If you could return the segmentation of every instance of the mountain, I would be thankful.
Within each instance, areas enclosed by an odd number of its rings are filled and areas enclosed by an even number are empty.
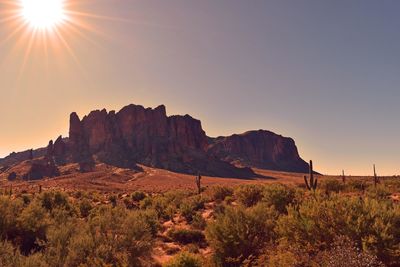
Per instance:
[[[213,144],[208,148],[208,153],[215,156],[220,159],[235,164],[239,164],[243,166],[254,167],[264,169],[294,172],[306,172],[308,169],[308,164],[300,158],[297,148],[293,139],[281,136],[269,131],[261,130],[256,131],[249,131],[242,134],[235,134],[228,137],[221,137],[214,139]]]
[[[12,154],[4,159],[0,159],[0,167],[15,164],[24,160],[32,160],[37,157],[44,157],[44,169],[50,169],[57,173],[53,165],[60,166],[70,163],[79,163],[82,172],[92,171],[96,162],[101,162],[124,168],[139,169],[138,164],[153,167],[160,168],[182,173],[195,174],[199,173],[210,176],[248,178],[257,177],[250,167],[297,172],[307,172],[308,165],[300,157],[293,139],[283,137],[267,131],[253,131],[227,137],[209,138],[202,128],[201,122],[188,115],[180,116],[167,116],[165,106],[161,105],[154,109],[131,104],[118,111],[94,110],[81,119],[76,113],[71,113],[70,117],[69,138],[58,137],[54,144],[51,140],[46,148]]]

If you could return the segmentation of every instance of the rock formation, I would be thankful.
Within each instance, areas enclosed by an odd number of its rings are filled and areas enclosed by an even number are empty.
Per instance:
[[[208,150],[209,154],[213,155],[225,161],[235,164],[239,164],[243,166],[255,167],[265,169],[285,171],[296,172],[307,172],[308,168],[308,164],[300,158],[297,148],[293,139],[281,136],[269,131],[261,130],[256,131],[251,131],[241,134],[237,134],[227,137],[222,137],[216,138]]]
[[[49,161],[45,159],[37,159],[32,161],[29,170],[21,177],[25,180],[36,180],[41,179],[45,177],[54,177],[59,175],[59,171],[53,161]]]
[[[209,157],[206,153],[208,145],[207,137],[201,126],[201,122],[187,115],[183,116],[167,116],[165,106],[160,106],[154,109],[134,105],[130,105],[125,107],[118,112],[102,110],[93,111],[80,120],[76,113],[72,113],[70,117],[70,128],[69,147],[73,160],[80,162],[85,161],[90,157],[94,156],[101,161],[124,167],[132,167],[139,163],[149,166],[167,169],[180,172],[195,173],[199,171],[206,172],[213,175],[218,175],[224,172],[231,172],[235,176],[235,172],[244,172],[214,157]],[[219,169],[210,166],[214,165],[222,167]]]
[[[215,176],[248,178],[256,176],[250,167],[256,167],[276,170],[301,172],[307,171],[308,165],[299,156],[294,141],[267,131],[254,131],[228,137],[208,138],[202,127],[201,122],[188,115],[180,116],[167,116],[165,106],[161,105],[154,109],[131,104],[118,111],[94,110],[81,119],[75,112],[70,115],[69,138],[58,137],[54,143],[50,141],[47,148],[19,153],[15,153],[0,161],[0,166],[25,160],[42,156],[47,163],[44,168],[34,167],[47,174],[47,167],[54,170],[48,172],[52,176],[56,171],[52,165],[62,165],[66,163],[78,163],[82,172],[93,171],[95,162],[102,162],[120,167],[135,168],[137,164],[166,169],[178,172]]]

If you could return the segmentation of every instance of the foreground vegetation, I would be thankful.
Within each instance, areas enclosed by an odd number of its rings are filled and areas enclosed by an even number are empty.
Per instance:
[[[96,192],[69,192],[51,191],[11,194],[7,191],[0,196],[0,266],[24,266],[28,267],[55,266],[239,266],[357,266],[400,266],[400,207],[392,197],[394,193],[400,192],[400,180],[389,179],[375,186],[361,181],[323,180],[315,191],[302,187],[277,184],[265,185],[244,185],[234,188],[218,186],[206,189],[199,195],[194,192],[175,191],[162,194],[149,195],[142,192],[132,192],[128,194],[103,194]],[[162,247],[164,255],[156,259],[155,250]],[[164,244],[176,244],[171,247]]]

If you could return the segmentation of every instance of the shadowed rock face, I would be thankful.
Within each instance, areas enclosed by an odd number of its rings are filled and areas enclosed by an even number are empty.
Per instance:
[[[267,131],[253,131],[238,135],[234,135],[227,137],[211,138],[207,137],[199,121],[188,115],[180,116],[167,116],[165,106],[162,105],[154,109],[131,104],[123,108],[118,112],[102,110],[94,111],[80,119],[75,112],[70,115],[69,139],[60,137],[54,142],[50,142],[48,148],[13,154],[4,159],[0,159],[0,166],[25,160],[32,156],[36,158],[42,156],[58,165],[73,162],[91,166],[97,161],[103,162],[120,167],[135,168],[139,164],[180,172],[194,174],[200,172],[204,175],[227,177],[249,178],[257,177],[249,167],[254,167],[285,171],[304,172],[308,171],[308,165],[299,156],[294,141]],[[80,168],[86,172],[92,168]]]
[[[102,110],[93,111],[81,120],[72,112],[70,119],[70,127],[69,148],[74,159],[83,159],[90,155],[94,155],[102,161],[112,164],[125,167],[131,167],[138,163],[154,167],[163,168],[175,171],[193,173],[200,171],[211,175],[230,174],[236,176],[235,171],[246,176],[243,171],[214,157],[209,157],[206,152],[208,145],[207,137],[201,126],[201,122],[187,115],[183,116],[173,116],[167,117],[164,105],[153,109],[135,105],[128,105],[118,112]]]
[[[107,113],[106,109],[93,111],[80,121],[75,112],[71,114],[70,123],[70,141],[71,149],[76,152],[88,149],[93,154],[104,151],[111,151],[114,147],[127,150],[134,153],[138,158],[147,157],[153,158],[158,155],[157,151],[179,155],[188,150],[204,150],[207,146],[207,139],[205,133],[202,129],[200,121],[194,119],[188,115],[167,117],[164,105],[160,106],[155,109],[146,109],[141,106],[129,105],[117,113],[113,111]]]
[[[227,137],[220,137],[215,139],[213,144],[209,148],[208,153],[228,162],[242,164],[240,165],[266,169],[275,170],[295,172],[308,172],[308,164],[300,158],[297,148],[293,139],[284,137],[268,131],[260,130],[258,131],[250,131],[239,135],[237,134]]]

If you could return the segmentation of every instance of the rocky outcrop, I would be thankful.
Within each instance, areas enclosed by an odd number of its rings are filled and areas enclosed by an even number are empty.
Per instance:
[[[240,165],[260,168],[274,170],[296,172],[307,172],[308,168],[308,164],[300,158],[297,148],[293,139],[281,136],[269,131],[260,130],[258,131],[251,131],[241,134],[237,134],[227,137],[220,137],[213,140],[213,144],[208,148],[208,153],[227,162]]]
[[[53,175],[57,172],[54,166],[70,163],[78,163],[81,172],[94,171],[96,162],[102,162],[119,167],[138,168],[137,164],[166,169],[178,172],[194,174],[200,173],[212,176],[250,178],[256,176],[250,167],[287,171],[302,172],[307,171],[308,165],[299,157],[297,149],[293,140],[267,131],[253,131],[238,135],[233,135],[228,137],[210,138],[206,136],[200,121],[188,115],[180,116],[167,116],[165,106],[161,105],[154,109],[131,104],[118,111],[94,110],[81,119],[76,113],[71,113],[70,118],[69,138],[58,137],[55,142],[50,141],[48,147],[37,150],[31,150],[20,153],[15,153],[4,159],[0,159],[0,166],[10,166],[21,161],[41,158],[47,163],[33,166],[33,173],[42,173],[46,175]],[[38,178],[42,175],[32,175]]]
[[[41,148],[34,150],[30,149],[25,151],[19,152],[13,152],[4,158],[0,159],[0,167],[9,167],[13,165],[17,164],[26,160],[30,160],[34,158],[43,157],[46,153],[46,148]]]
[[[154,109],[144,107],[136,105],[130,105],[125,107],[118,112],[102,110],[93,111],[80,120],[76,113],[72,113],[70,117],[70,127],[69,148],[74,159],[78,161],[86,161],[88,157],[93,156],[105,162],[128,167],[138,163],[150,166],[169,169],[177,171],[186,171],[195,173],[201,164],[207,161],[206,149],[208,144],[206,135],[201,126],[201,122],[187,115],[183,116],[167,116],[165,106],[160,106]]]
[[[63,140],[62,136],[59,136],[54,143],[53,148],[53,156],[56,158],[61,158],[65,156],[66,152],[66,145],[64,139]]]
[[[129,105],[117,113],[113,111],[108,113],[104,109],[100,111],[93,111],[80,121],[78,116],[74,113],[71,114],[70,121],[70,142],[71,150],[78,155],[88,149],[92,155],[102,152],[112,153],[116,151],[119,153],[124,152],[130,154],[133,158],[145,160],[149,165],[163,159],[161,154],[176,155],[180,155],[189,150],[204,150],[207,146],[207,139],[205,133],[202,129],[200,121],[194,119],[188,115],[184,116],[176,116],[168,117],[164,106],[160,106],[155,109],[146,109],[141,106],[133,105]]]
[[[54,177],[59,176],[60,172],[57,166],[52,161],[48,161],[45,157],[40,157],[42,158],[38,158],[31,160],[26,160],[14,165],[14,166],[10,167],[2,173],[2,176],[7,178],[9,181],[20,180],[36,180],[41,179],[47,177]]]
[[[38,160],[33,160],[29,169],[27,173],[26,173],[21,177],[25,180],[36,180],[41,179],[45,177],[54,177],[59,175],[59,171],[57,167],[54,163],[54,162],[46,160],[47,159],[42,159]]]

